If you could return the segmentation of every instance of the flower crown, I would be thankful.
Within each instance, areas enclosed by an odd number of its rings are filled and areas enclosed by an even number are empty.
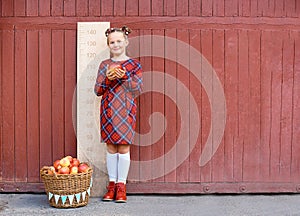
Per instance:
[[[121,27],[123,28],[110,28],[105,31],[105,36],[107,37],[110,33],[115,32],[122,32],[127,36],[131,33],[131,29],[130,29],[126,26]]]

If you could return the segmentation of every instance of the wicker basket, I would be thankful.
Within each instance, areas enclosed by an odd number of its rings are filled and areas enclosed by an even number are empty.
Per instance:
[[[89,200],[90,192],[92,185],[92,173],[93,171],[91,167],[86,173],[70,174],[51,174],[53,175],[48,174],[49,168],[45,166],[40,170],[40,174],[45,186],[45,190],[47,194],[50,206],[58,208],[71,208],[83,206],[87,205]]]

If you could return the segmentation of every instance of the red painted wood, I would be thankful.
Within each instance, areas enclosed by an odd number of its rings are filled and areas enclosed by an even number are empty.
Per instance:
[[[251,0],[251,4],[250,9],[251,13],[251,17],[254,17],[259,16],[258,4],[259,0]]]
[[[14,15],[17,16],[25,16],[26,12],[26,0],[14,0]]]
[[[2,2],[2,16],[6,17],[13,16],[14,16],[14,2],[13,0],[10,0]]]
[[[167,0],[163,1],[164,3],[164,15],[169,16],[175,16],[176,14],[176,0]]]
[[[113,8],[114,16],[125,16],[127,8],[126,6],[126,2],[128,1],[124,0],[114,0],[113,2],[114,6]]]
[[[76,12],[76,5],[73,0],[65,0],[64,3],[64,8],[63,6],[64,12],[64,16],[75,16]],[[101,2],[99,1],[98,1],[99,3]]]
[[[275,11],[274,16],[277,17],[285,17],[285,3],[284,1],[276,0],[275,1]]]
[[[245,0],[243,1],[239,1],[239,16],[244,16],[249,17],[251,14],[251,6],[252,4],[256,4],[258,3],[254,0],[255,1],[251,0]]]
[[[238,16],[238,12],[239,4],[240,1],[236,0],[226,0],[225,2],[224,0],[225,6],[225,16]]]
[[[206,17],[207,16],[212,16],[213,12],[213,1],[209,0],[202,0],[202,16]]]
[[[75,92],[76,82],[76,73],[74,73],[76,70],[76,47],[73,45],[76,44],[76,32],[72,30],[66,30],[65,32],[64,39],[65,43],[64,44],[65,48],[64,49],[64,68],[65,72],[64,77],[64,104],[65,102],[64,109],[64,115],[65,121],[64,125],[65,135],[64,133],[65,140],[64,144],[65,148],[65,155],[71,155],[76,158],[77,153],[76,136],[74,127],[76,124],[76,119],[73,119],[73,109],[75,109],[76,103],[73,101]]]
[[[27,31],[27,93],[27,110],[27,142],[28,176],[28,182],[39,182],[39,174],[38,170],[40,169],[39,154],[39,120],[40,116],[39,109],[39,84],[38,86],[39,78],[38,46],[39,42],[38,31]]]
[[[15,96],[14,87],[14,35],[14,31],[2,31],[2,63],[3,61],[2,70],[6,72],[2,74],[2,85],[1,83],[3,97],[2,100],[2,110],[3,114],[2,119],[3,123],[2,127],[2,135],[3,133],[2,142],[3,142],[2,149],[2,177],[3,181],[14,181],[14,172],[15,166],[14,162],[15,158],[14,153],[14,135],[15,133],[14,128],[15,124],[14,119],[14,94]]]
[[[189,14],[189,0],[177,0],[176,3],[176,16],[188,16]]]
[[[51,0],[42,0],[44,1],[39,1],[39,16],[50,16],[51,14]]]
[[[139,0],[138,3],[139,16],[150,16],[151,14],[151,0]]]
[[[213,3],[213,16],[224,16],[225,14],[225,1],[212,1]]]
[[[163,5],[163,1],[159,0],[152,0],[152,16],[163,16],[164,13],[163,8],[164,8]]]
[[[15,66],[15,71],[17,74],[15,77],[15,105],[14,103],[15,109],[15,154],[17,157],[15,161],[16,164],[15,169],[15,181],[26,182],[27,180],[27,139],[26,141],[27,133],[27,115],[26,117],[27,111],[26,104],[27,98],[26,91],[27,87],[26,80],[26,31],[22,30],[17,30],[15,33],[15,61],[18,62]],[[19,164],[22,163],[22,166]]]
[[[101,3],[101,16],[112,16],[114,13],[113,9],[114,5],[114,1],[108,0],[102,0]]]
[[[63,14],[64,6],[64,2],[59,0],[51,0],[51,15],[54,16],[62,16]],[[77,4],[78,0],[76,2]],[[73,3],[74,5],[74,2]]]
[[[294,17],[295,13],[296,5],[296,0],[289,0],[285,1],[284,8],[285,6],[285,15],[288,17]]]
[[[52,139],[53,159],[55,160],[64,156],[65,156],[64,141],[64,99],[64,75],[65,77],[64,68],[64,31],[52,31],[52,57],[51,55],[52,63],[51,61],[52,67],[52,89],[51,87],[52,95],[52,109],[51,107],[52,113]]]
[[[189,0],[188,3],[188,8],[189,6],[188,12],[189,10],[189,16],[201,16],[201,1],[199,0]]]
[[[94,0],[90,0],[89,3],[89,16],[100,16],[101,12],[101,1]]]
[[[2,101],[2,76],[0,76],[0,81],[1,85],[0,90],[0,173],[2,173],[2,155],[3,137],[3,117],[2,108],[3,110]],[[0,30],[0,62],[0,66],[1,70],[0,71],[2,75],[2,59],[3,53],[2,54],[3,39],[2,41],[3,36],[2,32],[4,31]],[[0,181],[2,181],[2,174],[0,177]],[[1,2],[0,5],[1,7]]]
[[[26,16],[38,16],[38,0],[26,0]]]
[[[47,30],[43,30],[39,32],[39,113],[39,131],[40,154],[39,152],[40,160],[40,167],[52,164],[54,160],[52,152],[52,124],[51,120],[52,116],[52,108],[51,93],[52,87],[51,82],[51,31]]]
[[[139,5],[138,7],[139,0],[126,0],[125,5],[126,3],[126,16],[138,16],[139,12]]]
[[[88,1],[84,0],[76,0],[76,16],[80,16],[85,17],[83,16],[88,16]]]

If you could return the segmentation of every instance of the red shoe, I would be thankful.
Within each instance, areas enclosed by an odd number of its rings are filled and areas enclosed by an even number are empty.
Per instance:
[[[115,201],[119,203],[123,203],[127,202],[126,191],[126,185],[123,183],[116,183],[116,196]]]
[[[105,201],[111,201],[115,199],[115,182],[109,182],[109,185],[107,187],[107,193],[104,195],[102,200]]]

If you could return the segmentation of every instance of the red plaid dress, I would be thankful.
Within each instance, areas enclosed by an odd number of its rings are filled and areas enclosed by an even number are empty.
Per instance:
[[[110,59],[108,59],[100,63],[94,91],[97,96],[102,96],[100,111],[100,120],[101,140],[106,143],[115,144],[130,144],[133,142],[136,123],[136,114],[137,108],[135,98],[141,91],[142,83],[142,70],[139,61],[132,59],[120,62],[116,62]],[[124,77],[120,79],[110,80],[106,77],[106,72],[110,66],[108,65],[119,64],[127,70]]]

